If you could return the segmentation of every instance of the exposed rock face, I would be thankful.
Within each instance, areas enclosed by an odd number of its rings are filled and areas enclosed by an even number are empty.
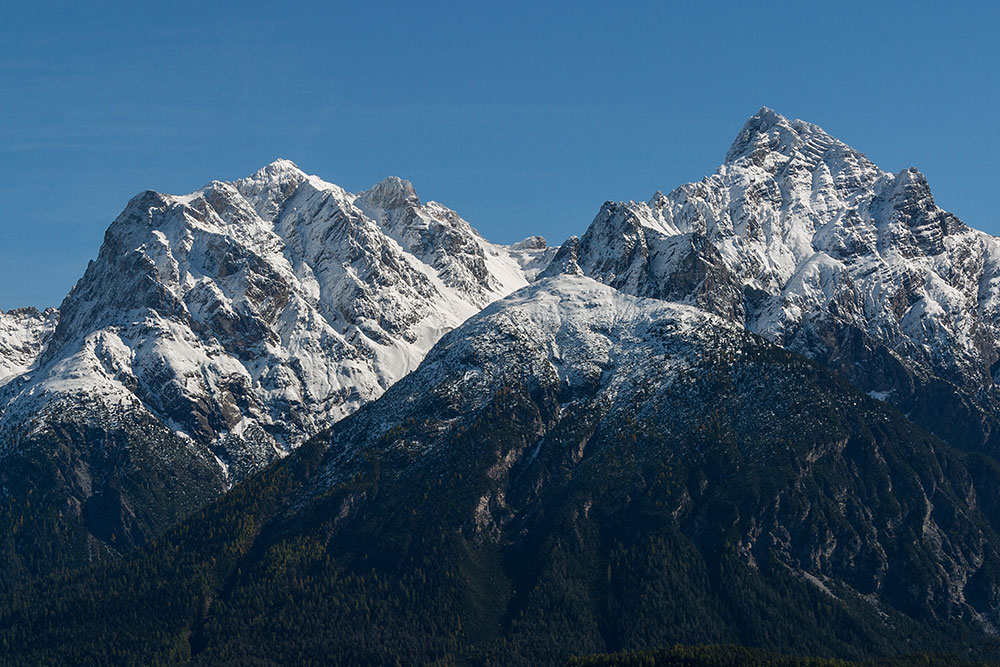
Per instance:
[[[434,504],[435,520],[453,521],[473,544],[494,543],[508,550],[508,563],[548,562],[552,542],[567,539],[579,567],[563,574],[578,585],[594,562],[608,564],[612,603],[625,617],[604,620],[625,643],[642,642],[641,618],[659,618],[672,603],[634,593],[658,578],[648,540],[667,540],[696,562],[727,562],[771,585],[811,588],[862,615],[876,612],[890,627],[889,614],[900,613],[929,624],[961,622],[990,634],[1000,629],[999,516],[1000,466],[983,456],[960,454],[908,422],[892,408],[867,397],[796,355],[787,353],[732,322],[691,306],[632,297],[580,275],[549,277],[491,306],[440,341],[419,369],[382,398],[319,439],[330,442],[326,460],[304,493],[324,499],[336,485],[371,476],[358,471],[379,460],[384,483],[398,490],[432,488],[433,479],[451,479],[457,488],[444,490]],[[394,493],[383,490],[344,514],[339,524],[393,515]],[[703,641],[666,623],[664,643]],[[674,581],[680,591],[699,587],[683,575]],[[524,585],[549,586],[546,577],[527,577]],[[427,526],[416,521],[407,528],[418,534]],[[332,516],[331,511],[312,511],[311,517]],[[529,605],[529,594],[512,603]],[[360,494],[354,481],[344,486]]]
[[[925,178],[913,168],[894,174],[880,170],[862,155],[810,123],[791,121],[764,107],[746,123],[717,172],[699,182],[681,186],[667,195],[658,192],[649,202],[605,203],[581,241],[579,263],[584,273],[628,293],[690,303],[737,322],[777,343],[827,364],[864,390],[891,402],[920,422],[961,446],[998,451],[995,363],[1000,357],[1000,241],[968,227],[935,205]],[[919,407],[938,403],[945,394],[950,408],[962,414],[969,427],[957,430]]]
[[[919,172],[889,174],[816,127],[763,109],[747,122],[716,174],[643,203],[606,203],[584,236],[552,249],[536,236],[507,248],[487,243],[453,211],[420,200],[408,182],[392,178],[354,195],[279,161],[236,183],[214,183],[184,198],[143,192],[110,228],[100,254],[58,312],[0,313],[0,347],[11,375],[0,386],[0,584],[111,554],[145,541],[276,457],[289,455],[109,577],[109,622],[71,628],[79,637],[94,627],[119,638],[123,619],[142,619],[164,642],[132,641],[152,663],[201,651],[201,659],[265,659],[241,642],[266,626],[275,660],[288,659],[281,643],[310,623],[318,652],[362,664],[462,660],[562,664],[570,653],[705,642],[769,643],[783,651],[858,656],[981,641],[1000,631],[1000,401],[997,397],[1000,243],[937,208]],[[83,585],[51,609],[18,599],[6,617],[40,630],[7,632],[2,645],[19,657],[51,647],[40,638],[94,591]],[[153,612],[145,594],[171,587]]]
[[[4,394],[3,429],[21,426],[30,411],[32,422],[43,423],[52,409],[71,410],[80,392],[109,405],[130,404],[211,451],[234,481],[295,446],[317,430],[376,397],[416,365],[439,337],[493,300],[528,283],[522,265],[545,254],[544,242],[513,251],[484,241],[460,216],[437,203],[421,204],[409,182],[391,177],[357,196],[303,173],[288,161],[277,161],[249,178],[232,183],[215,182],[183,198],[146,192],[134,198],[108,231],[99,256],[62,305],[58,322],[31,378],[13,383]],[[22,366],[41,352],[43,333],[39,324],[34,334],[27,334]]]
[[[696,321],[689,372],[700,372],[697,357],[727,355],[708,344],[719,337],[756,335],[824,364],[871,397],[889,402],[914,421],[961,448],[1000,453],[1000,349],[1000,243],[938,208],[918,171],[888,173],[812,124],[789,120],[765,108],[747,122],[716,174],[642,203],[606,203],[585,234],[553,249],[537,236],[508,247],[489,243],[456,213],[435,202],[421,202],[410,182],[390,177],[363,193],[351,194],[281,160],[236,183],[214,182],[185,197],[146,192],[135,197],[108,230],[102,250],[58,310],[0,312],[0,498],[45,498],[29,505],[88,557],[130,547],[383,394],[418,366],[442,337],[491,304],[544,278],[551,294],[532,291],[510,296],[501,319],[490,309],[479,319],[496,330],[466,330],[462,382],[474,398],[483,363],[560,388],[559,413],[583,395],[592,398],[575,418],[583,428],[608,405],[642,398],[656,382],[608,384],[607,368],[667,374],[670,357],[641,344],[641,334],[654,340],[679,321]],[[394,423],[441,407],[421,383],[434,375],[427,370],[405,384],[412,396],[366,411]],[[498,488],[478,499],[473,522],[476,539],[489,541],[504,531],[511,489]],[[577,297],[569,285],[601,282],[598,305],[563,313]],[[557,323],[519,320],[518,300],[531,297]],[[491,467],[491,478],[503,479],[523,450]],[[974,574],[977,555],[969,552],[947,557]],[[352,435],[352,446],[363,447],[382,430]],[[574,464],[585,459],[588,441],[580,440],[570,456]],[[625,340],[646,356],[633,358],[618,349]],[[799,424],[778,420],[767,428],[795,430]],[[640,308],[632,297],[650,298],[661,305]],[[527,429],[541,437],[548,416]],[[780,542],[790,518],[767,539]],[[467,410],[458,394],[451,419]],[[520,341],[512,352],[496,335]],[[31,552],[17,544],[0,555]],[[809,576],[832,577],[830,570],[812,569]],[[449,338],[438,347],[447,351],[460,344]],[[801,551],[795,562],[821,558]]]
[[[1,651],[38,662],[135,645],[142,663],[160,663],[189,645],[198,662],[303,661],[307,655],[332,655],[349,664],[444,662],[562,666],[570,655],[711,642],[761,645],[785,652],[857,657],[927,650],[966,650],[989,641],[1000,621],[1000,465],[985,455],[961,453],[908,422],[898,411],[855,390],[828,371],[698,307],[630,296],[583,275],[547,277],[494,304],[442,338],[419,367],[381,396],[229,494],[158,545],[105,572],[96,591],[84,576],[46,591],[57,603],[0,609]],[[61,613],[95,599],[109,620]],[[122,619],[160,633],[152,643]]]
[[[58,312],[54,307],[41,312],[34,308],[29,307],[10,310],[5,313],[0,310],[0,386],[31,369],[47,343],[58,319]]]
[[[179,479],[198,480],[209,497],[302,443],[306,438],[372,400],[415,367],[439,337],[494,300],[526,285],[555,252],[536,237],[513,249],[487,242],[459,215],[436,202],[421,203],[409,182],[392,177],[359,194],[351,194],[280,159],[249,177],[232,183],[214,182],[184,197],[147,191],[136,196],[109,228],[99,254],[57,311],[12,311],[0,317],[0,455],[12,471],[11,457],[67,452],[75,463],[49,489],[54,499],[65,493],[79,506],[105,491],[89,482],[108,477],[93,466],[108,458],[84,453],[103,437],[110,447],[133,451],[150,427],[157,432],[144,443],[162,442],[164,460],[189,469],[176,471]],[[127,516],[110,522],[130,527],[117,533],[117,547],[127,546],[128,536],[146,536],[165,522],[147,516],[140,497],[126,497],[115,506]],[[13,495],[20,483],[12,478],[3,483]],[[104,539],[112,529],[99,526],[93,529]],[[156,499],[157,512],[165,511],[165,498]]]

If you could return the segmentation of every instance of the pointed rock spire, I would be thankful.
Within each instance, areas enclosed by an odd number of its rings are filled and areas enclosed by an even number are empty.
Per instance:
[[[578,262],[580,243],[578,236],[570,236],[560,247],[550,264],[539,275],[539,279],[543,278],[561,275],[583,275],[583,272]]]
[[[250,178],[258,180],[275,180],[290,176],[304,178],[306,175],[295,163],[288,159],[282,158],[278,158],[263,167],[252,176]]]
[[[420,206],[420,201],[411,183],[408,181],[395,176],[389,176],[378,183],[371,188],[361,193],[360,197],[364,203],[375,208],[390,209],[400,208],[407,205]]]
[[[789,120],[769,107],[763,106],[746,121],[727,153],[725,162],[729,163],[763,148],[774,150],[793,142],[797,134]]]

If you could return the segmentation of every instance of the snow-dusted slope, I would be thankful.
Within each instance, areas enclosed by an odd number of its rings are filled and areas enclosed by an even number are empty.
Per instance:
[[[612,413],[627,412],[634,419],[643,413],[637,411],[654,393],[683,388],[700,376],[708,360],[723,359],[728,367],[740,364],[744,353],[771,346],[738,325],[691,305],[633,296],[582,275],[555,275],[540,278],[537,282],[489,306],[437,343],[418,369],[399,382],[392,391],[331,431],[334,445],[322,478],[316,482],[321,494],[331,483],[348,478],[356,471],[347,461],[360,459],[358,451],[390,445],[415,461],[435,452],[426,445],[390,437],[403,424],[425,424],[429,442],[445,448],[456,447],[454,430],[480,419],[483,406],[500,393],[514,389],[541,395],[559,406],[550,418],[580,425],[597,423]],[[496,464],[505,474],[514,460],[510,459]],[[573,461],[578,461],[586,443],[585,439]],[[531,459],[531,453],[521,452],[517,455]]]
[[[28,371],[34,364],[49,339],[58,319],[58,310],[50,308],[42,312],[30,307],[11,310],[5,313],[0,310],[0,387],[11,379]]]
[[[997,578],[983,556],[997,540],[1000,515],[981,499],[995,497],[1000,477],[978,457],[962,455],[908,423],[898,412],[849,388],[831,373],[748,332],[744,327],[692,305],[632,296],[582,275],[553,275],[495,303],[443,338],[417,369],[376,400],[316,439],[330,446],[316,474],[312,472],[279,525],[307,526],[333,549],[346,544],[344,560],[354,556],[365,539],[375,554],[445,543],[416,536],[430,534],[469,540],[456,551],[462,564],[485,542],[507,562],[532,564],[527,582],[569,579],[586,588],[588,567],[567,565],[562,553],[591,554],[595,543],[609,544],[609,553],[624,553],[623,542],[656,542],[687,564],[720,552],[760,583],[775,580],[788,597],[791,583],[857,606],[869,620],[900,611],[916,618],[960,619],[994,634],[1000,611],[979,602],[983,591],[998,591]],[[644,562],[660,573],[676,569],[661,559],[613,558],[588,562],[617,563],[642,588],[656,576],[634,576]],[[555,563],[552,578],[538,579],[535,563]],[[538,618],[547,620],[556,606],[545,593]],[[641,605],[633,618],[665,618]],[[697,583],[666,586],[660,590],[689,590],[706,582]],[[726,584],[742,591],[748,579],[741,576]],[[370,539],[382,529],[398,542]],[[575,527],[544,533],[563,520]],[[567,543],[572,547],[553,558],[552,551]],[[726,595],[719,608],[732,609],[732,598]],[[606,606],[617,618],[626,606]],[[663,538],[684,534],[683,542]],[[774,608],[773,596],[761,608]]]
[[[231,183],[214,182],[185,197],[146,192],[135,197],[109,229],[99,255],[61,305],[59,322],[32,372],[9,383],[0,396],[3,407],[0,427],[12,445],[25,424],[41,426],[50,415],[79,413],[84,422],[95,413],[133,410],[152,416],[199,447],[208,448],[235,480],[376,397],[417,365],[441,336],[494,300],[526,285],[550,250],[533,240],[512,249],[487,242],[454,212],[433,201],[422,205],[409,182],[392,177],[357,195],[304,173],[286,159],[277,161],[248,178]]]
[[[687,302],[732,319],[778,343],[853,374],[852,380],[884,398],[910,391],[898,375],[886,371],[884,365],[901,364],[917,375],[942,377],[974,395],[993,390],[992,366],[997,360],[1000,325],[1000,240],[970,228],[935,204],[924,177],[914,169],[889,174],[815,125],[787,119],[764,107],[746,123],[717,172],[699,182],[685,185],[666,195],[658,193],[648,202],[606,203],[580,242],[578,264],[584,273],[630,293]],[[874,362],[878,345],[889,352]]]

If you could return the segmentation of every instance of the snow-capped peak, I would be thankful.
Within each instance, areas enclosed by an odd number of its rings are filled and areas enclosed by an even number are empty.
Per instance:
[[[826,144],[836,141],[819,127],[799,120],[790,120],[765,106],[747,120],[727,152],[725,162],[730,163],[754,153],[776,151],[788,155],[797,150],[811,139]]]
[[[259,170],[250,176],[239,180],[233,184],[256,210],[259,216],[265,219],[272,218],[278,213],[285,200],[309,177],[290,160],[279,158]]]
[[[6,312],[0,311],[0,385],[28,371],[33,367],[51,335],[58,320],[58,312],[54,307],[41,312],[32,307],[11,309]]]
[[[58,328],[49,335],[55,318],[35,318],[10,335],[25,352],[10,364],[16,374],[39,362],[32,373],[0,390],[0,430],[18,430],[26,420],[53,410],[69,415],[89,397],[78,418],[88,422],[96,404],[120,406],[149,415],[200,446],[236,478],[249,472],[375,397],[415,367],[439,338],[492,301],[529,283],[548,248],[512,249],[489,243],[455,212],[435,202],[422,205],[410,183],[392,176],[358,195],[304,172],[283,158],[234,183],[214,182],[186,196],[170,196],[148,191],[135,197],[108,230],[99,256],[60,307]]]
[[[970,229],[935,204],[924,176],[912,168],[894,174],[881,170],[862,154],[811,123],[786,118],[765,106],[747,121],[718,171],[700,181],[680,186],[667,195],[658,193],[646,203],[605,203],[580,243],[579,264],[584,273],[630,293],[691,303],[734,320],[776,342],[819,360],[834,360],[867,391],[912,391],[912,380],[891,379],[884,367],[894,364],[925,377],[942,376],[974,396],[996,391],[991,369],[1000,352],[1000,240]],[[840,336],[863,335],[867,343],[845,348]],[[873,356],[850,362],[850,354]],[[875,346],[884,346],[884,352],[870,353]]]
[[[271,186],[281,186],[288,183],[298,184],[307,179],[308,175],[289,159],[279,158],[266,165],[250,176],[240,180],[236,183],[255,183],[262,187]]]
[[[286,158],[277,158],[257,171],[253,176],[258,178],[262,175],[267,175],[276,176],[282,174],[287,174],[291,173],[305,176],[305,173],[293,161]]]
[[[799,167],[812,172],[821,164],[834,171],[846,161],[870,179],[876,177],[880,171],[861,153],[834,138],[817,125],[800,120],[791,120],[767,107],[762,107],[758,112],[747,120],[726,154],[725,163],[731,165],[741,161],[746,161],[774,172],[792,160]]]
[[[381,181],[371,188],[363,192],[359,196],[367,204],[375,208],[390,209],[400,208],[404,206],[420,206],[420,201],[411,183],[408,181],[395,176],[389,176]]]

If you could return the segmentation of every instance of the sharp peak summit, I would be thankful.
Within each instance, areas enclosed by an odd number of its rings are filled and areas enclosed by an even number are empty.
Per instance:
[[[836,147],[842,152],[849,152],[868,161],[861,152],[854,149],[831,135],[818,125],[798,119],[791,119],[766,106],[762,106],[757,112],[747,119],[726,154],[725,163],[730,164],[742,158],[763,152],[776,153],[790,157],[802,151],[804,147],[811,144],[811,150],[823,150]]]
[[[261,171],[269,170],[274,171],[288,171],[290,170],[301,171],[297,164],[287,158],[279,157],[274,160],[263,167]]]
[[[785,116],[771,108],[766,106],[762,106],[744,122],[737,140],[748,133],[767,133],[773,130],[783,130],[793,132],[797,134],[805,134],[818,133],[827,134],[822,128],[815,124]]]
[[[421,203],[411,182],[395,175],[391,175],[384,178],[365,190],[359,191],[358,195],[374,202],[379,201],[385,204],[391,204],[402,205],[408,203],[417,205]],[[291,179],[302,180],[310,178],[324,180],[314,175],[310,176],[291,160],[286,158],[277,158],[241,181],[271,181]]]
[[[370,188],[360,193],[360,197],[368,203],[385,208],[397,208],[407,205],[420,205],[420,201],[411,182],[396,176],[388,176],[380,181]]]
[[[307,178],[308,176],[298,165],[291,160],[286,158],[277,158],[259,169],[249,176],[242,180],[273,180],[278,178],[291,176],[299,178]]]

